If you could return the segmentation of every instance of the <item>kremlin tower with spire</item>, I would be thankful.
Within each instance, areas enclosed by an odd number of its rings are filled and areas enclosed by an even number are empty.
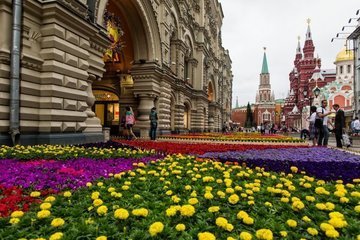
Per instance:
[[[298,43],[295,57],[293,70],[289,73],[290,89],[288,96],[285,100],[283,111],[283,118],[287,127],[291,127],[299,129],[304,128],[302,119],[304,116],[304,112],[308,111],[309,106],[320,101],[314,96],[314,89],[318,87],[320,88],[335,79],[335,70],[321,70],[321,60],[318,56],[314,58],[315,47],[313,43],[311,30],[310,27],[310,19],[307,19],[308,25],[303,49],[301,52],[300,41],[300,37],[298,37]]]
[[[258,126],[263,123],[269,125],[275,123],[275,99],[274,92],[271,91],[270,76],[269,72],[268,67],[266,52],[266,48],[264,48],[264,53],[263,57],[262,68],[260,76],[260,82],[257,94],[256,95],[256,101],[254,105],[254,120]]]

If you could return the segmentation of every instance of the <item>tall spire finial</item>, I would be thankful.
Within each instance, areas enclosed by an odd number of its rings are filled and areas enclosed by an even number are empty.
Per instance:
[[[308,26],[306,36],[306,40],[311,40],[312,39],[311,34],[310,26],[311,20],[309,17],[307,20]]]
[[[238,95],[236,98],[236,106],[234,107],[239,108]]]
[[[262,68],[261,74],[267,74],[269,73],[268,68],[267,60],[266,55],[266,47],[263,47],[264,51],[263,59]]]
[[[298,45],[296,51],[297,54],[301,54],[301,50],[300,41],[300,36],[296,37],[298,38]]]

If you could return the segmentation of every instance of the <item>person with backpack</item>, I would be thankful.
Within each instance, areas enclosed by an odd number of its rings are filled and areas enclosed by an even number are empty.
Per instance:
[[[311,106],[310,108],[309,125],[309,140],[312,140],[313,144],[312,146],[316,146],[317,145],[318,135],[319,134],[318,129],[315,125],[315,122],[317,114],[317,110],[316,106]]]
[[[319,131],[318,146],[327,146],[328,144],[329,133],[328,124],[328,115],[332,114],[334,112],[329,111],[326,109],[327,105],[327,100],[322,100],[321,103],[321,107],[317,108],[317,118],[315,121],[319,122],[318,118],[319,119],[322,120],[322,125],[321,123],[319,127],[318,123],[317,125]]]
[[[338,148],[342,148],[342,136],[344,132],[345,134],[345,115],[343,110],[341,110],[338,104],[334,104],[333,107],[333,108],[336,112],[335,121],[335,129],[334,127],[336,141],[336,145]]]

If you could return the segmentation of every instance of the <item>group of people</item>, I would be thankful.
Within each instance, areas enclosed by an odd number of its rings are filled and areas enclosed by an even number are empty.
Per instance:
[[[327,110],[327,100],[323,100],[320,107],[311,106],[310,110],[309,123],[309,131],[310,135],[309,139],[313,140],[313,146],[327,146],[329,137],[329,130],[328,125],[331,125],[335,134],[336,141],[336,145],[339,149],[343,147],[342,141],[342,137],[345,132],[345,115],[343,110],[341,110],[339,104],[334,104],[332,111]],[[335,114],[335,118],[334,125],[329,120],[329,114]]]
[[[133,126],[135,125],[136,121],[133,110],[130,106],[127,106],[125,110],[127,110],[126,111],[121,121],[121,125],[124,129],[123,134],[126,138],[127,140],[136,139],[138,139],[137,138],[133,131]],[[153,107],[149,115],[150,124],[150,128],[149,135],[151,140],[156,140],[156,135],[158,118],[157,114],[156,109],[157,108]]]

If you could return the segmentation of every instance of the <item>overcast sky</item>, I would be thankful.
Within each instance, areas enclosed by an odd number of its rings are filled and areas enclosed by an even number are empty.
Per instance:
[[[271,86],[275,93],[275,98],[285,98],[289,90],[289,73],[292,69],[297,47],[297,37],[300,36],[301,49],[303,48],[307,26],[307,18],[311,19],[310,27],[315,48],[315,56],[319,55],[322,61],[322,69],[335,69],[334,63],[337,54],[345,44],[345,40],[330,40],[342,31],[342,26],[355,25],[356,21],[348,23],[349,18],[360,17],[360,13],[357,17],[356,12],[360,7],[360,0],[220,0],[224,15],[222,33],[223,46],[228,49],[232,60],[233,82],[233,108],[238,96],[240,106],[255,102],[255,98],[259,83],[259,75],[261,71],[263,54],[263,47],[267,48],[266,52],[267,56]],[[354,30],[354,28],[345,28],[344,33]]]

